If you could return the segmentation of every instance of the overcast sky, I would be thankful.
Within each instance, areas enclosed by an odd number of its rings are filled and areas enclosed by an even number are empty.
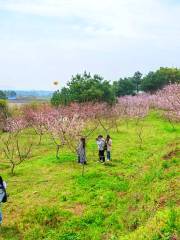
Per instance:
[[[98,73],[108,80],[116,80],[127,75],[129,76],[138,70],[145,74],[151,70],[155,70],[161,66],[180,67],[180,0],[0,0],[0,88],[19,89],[40,89],[53,90],[53,80],[58,80],[61,88],[75,73],[82,73],[85,69],[89,72]]]

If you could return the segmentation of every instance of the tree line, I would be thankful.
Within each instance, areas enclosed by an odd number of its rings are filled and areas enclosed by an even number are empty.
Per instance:
[[[153,93],[158,90],[171,83],[180,83],[180,68],[166,68],[162,67],[156,71],[151,71],[145,76],[139,71],[135,72],[133,76],[129,77],[121,78],[119,80],[111,82],[96,74],[92,76],[91,74],[86,72],[72,76],[71,80],[67,84],[67,86],[62,88],[60,91],[58,90],[52,95],[51,103],[56,106],[61,105],[67,105],[72,102],[76,102],[80,103],[85,102],[107,102],[111,104],[115,102],[118,97],[129,95],[136,95],[141,91],[151,93]]]
[[[0,99],[4,99],[4,100],[8,98],[15,98],[17,94],[16,93],[15,91],[6,91],[0,90]]]

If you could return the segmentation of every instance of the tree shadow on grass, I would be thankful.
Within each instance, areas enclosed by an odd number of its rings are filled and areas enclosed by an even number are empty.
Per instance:
[[[0,228],[0,239],[6,239],[17,240],[22,239],[22,238],[21,234],[16,226],[5,226],[1,225]]]
[[[106,162],[105,165],[107,167],[116,167],[116,164],[115,164],[111,162]]]

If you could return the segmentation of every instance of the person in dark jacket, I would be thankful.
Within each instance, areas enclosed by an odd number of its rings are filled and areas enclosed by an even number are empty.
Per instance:
[[[6,189],[7,185],[5,181],[4,182],[1,176],[0,177],[0,206],[6,194]],[[1,205],[0,208],[0,224],[2,224],[2,214]]]
[[[78,162],[82,164],[86,164],[87,163],[86,158],[86,141],[84,137],[83,136],[80,140],[77,150],[78,156]]]

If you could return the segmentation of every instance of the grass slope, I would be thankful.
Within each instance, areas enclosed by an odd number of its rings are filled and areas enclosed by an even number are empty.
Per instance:
[[[158,114],[153,112],[143,122],[143,140],[142,149],[139,148],[139,141],[137,135],[137,127],[134,121],[124,122],[119,122],[119,133],[115,130],[111,131],[113,143],[112,163],[104,165],[97,163],[97,147],[94,140],[97,134],[103,133],[103,129],[98,129],[91,138],[87,145],[88,153],[88,164],[85,168],[85,176],[81,175],[82,167],[75,162],[76,157],[64,149],[59,161],[55,160],[55,147],[49,140],[44,138],[41,146],[36,146],[33,158],[17,168],[15,177],[11,177],[4,165],[0,165],[1,173],[8,183],[8,191],[10,195],[8,203],[3,205],[4,222],[0,230],[0,239],[7,239],[14,240],[19,239],[38,240],[42,239],[65,240],[117,240],[141,240],[178,239],[180,226],[178,221],[180,213],[178,194],[178,174],[177,169],[179,164],[180,154],[178,149],[180,141],[180,126],[176,125],[175,132],[166,120],[162,119]]]

